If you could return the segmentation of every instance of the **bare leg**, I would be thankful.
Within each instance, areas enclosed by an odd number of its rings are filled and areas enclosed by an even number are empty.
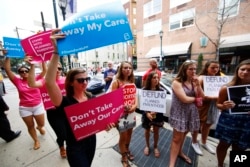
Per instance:
[[[28,131],[30,135],[34,141],[34,148],[35,150],[40,148],[40,144],[36,133],[35,125],[34,123],[33,116],[29,116],[21,118],[23,119],[28,129]]]
[[[202,144],[206,144],[207,139],[210,131],[210,126],[211,128],[212,124],[208,124],[204,123],[201,133],[201,140]]]
[[[227,143],[222,141],[219,141],[219,144],[218,144],[216,149],[218,164],[219,167],[223,167],[224,162],[227,152],[227,151],[230,146],[231,145]]]
[[[37,125],[37,128],[43,136],[45,134],[45,130],[43,129],[44,127],[45,122],[44,118],[44,114],[39,114],[41,115],[35,115],[34,117],[36,121]]]

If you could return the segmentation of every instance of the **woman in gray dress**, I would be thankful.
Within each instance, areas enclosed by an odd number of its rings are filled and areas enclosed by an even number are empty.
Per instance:
[[[196,77],[196,72],[197,66],[196,62],[191,60],[186,60],[181,66],[177,75],[172,84],[173,95],[170,113],[170,124],[173,128],[173,136],[171,144],[170,156],[170,160],[169,167],[174,167],[176,162],[177,156],[182,159],[188,164],[192,164],[192,160],[183,153],[182,148],[187,132],[193,132],[198,131],[200,126],[200,122],[198,110],[196,105],[200,105],[201,99],[204,95],[203,91],[200,84],[197,75]]]

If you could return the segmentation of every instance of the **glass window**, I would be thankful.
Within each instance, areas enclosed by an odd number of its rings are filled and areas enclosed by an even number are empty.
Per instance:
[[[195,11],[194,7],[193,9],[190,9],[173,15],[171,15],[169,20],[170,24],[170,30],[178,29],[181,28],[193,25],[194,23]]]
[[[157,20],[144,24],[143,28],[144,36],[145,37],[153,35],[159,34],[159,32],[162,28],[162,21],[160,20]]]
[[[178,6],[191,1],[193,0],[170,0],[170,9]]]
[[[218,16],[219,20],[220,18],[221,20],[224,15],[224,19],[230,17],[236,16],[238,13],[240,2],[240,0],[220,0],[219,9]]]
[[[144,3],[143,10],[143,14],[144,18],[146,18],[156,14],[161,13],[162,9],[162,0],[151,0],[151,1],[145,4]]]

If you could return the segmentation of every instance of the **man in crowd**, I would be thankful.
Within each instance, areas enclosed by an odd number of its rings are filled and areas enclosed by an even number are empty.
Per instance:
[[[116,71],[117,70],[113,69],[113,62],[109,61],[108,64],[108,68],[109,69],[105,70],[104,75],[104,79],[106,84],[105,85],[105,93],[107,91],[113,79],[113,77],[116,73]]]

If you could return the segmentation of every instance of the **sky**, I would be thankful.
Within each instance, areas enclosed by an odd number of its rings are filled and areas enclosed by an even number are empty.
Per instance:
[[[8,37],[17,38],[16,27],[18,28],[19,35],[21,39],[22,39],[34,34],[34,32],[38,32],[39,30],[43,30],[42,26],[35,25],[35,22],[41,22],[41,12],[43,12],[44,19],[45,23],[52,24],[52,28],[55,28],[55,23],[53,5],[53,0],[0,0],[0,41],[2,41],[2,37]],[[85,5],[92,5],[98,1],[103,2],[103,0],[77,0],[77,11],[83,10]],[[58,18],[59,26],[63,21],[62,15],[60,15],[60,8],[58,7],[57,0],[56,1],[57,14]],[[127,2],[129,0],[119,0],[123,3]]]

